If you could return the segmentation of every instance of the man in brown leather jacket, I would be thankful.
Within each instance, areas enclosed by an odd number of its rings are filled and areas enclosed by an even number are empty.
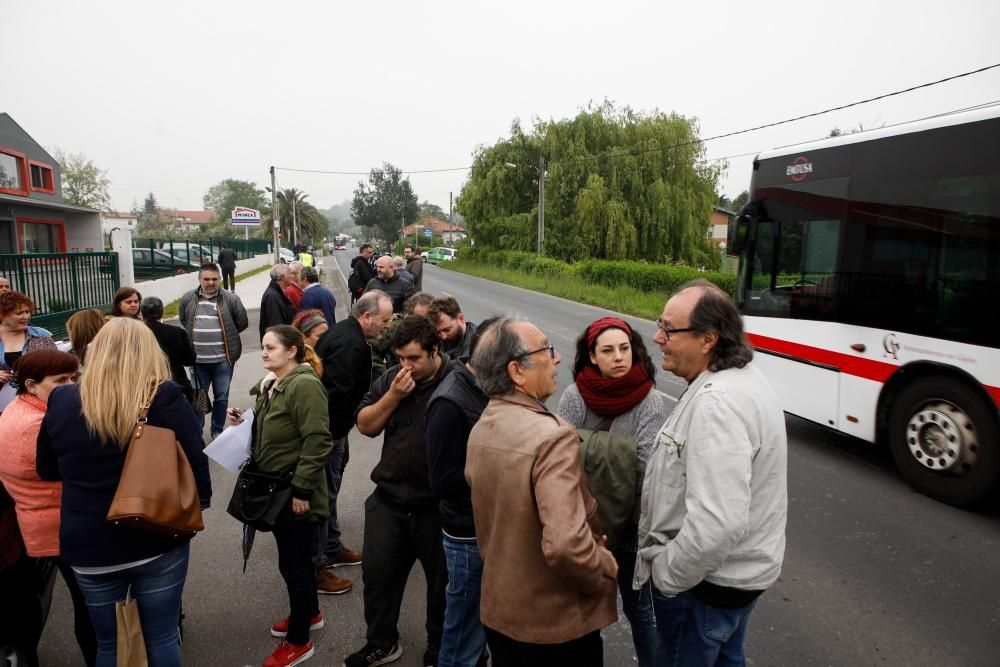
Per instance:
[[[471,488],[476,532],[484,564],[481,595],[481,616],[495,667],[536,664],[602,665],[601,628],[616,622],[616,562],[603,544],[594,500],[588,489],[580,461],[579,439],[572,425],[547,409],[543,402],[556,391],[557,367],[561,358],[542,331],[527,321],[501,317],[491,335],[485,334],[472,359],[479,386],[492,398],[469,436],[466,475]]]

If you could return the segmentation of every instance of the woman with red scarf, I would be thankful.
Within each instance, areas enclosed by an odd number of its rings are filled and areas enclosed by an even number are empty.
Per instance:
[[[633,437],[637,442],[637,477],[636,498],[640,494],[646,464],[657,434],[666,419],[662,396],[654,389],[655,367],[639,335],[623,320],[607,316],[591,323],[577,340],[574,370],[575,383],[567,388],[560,400],[558,410],[562,417],[579,428],[603,430]],[[637,526],[633,524],[627,528],[621,542],[613,552],[619,566],[618,581],[623,610],[630,623],[639,667],[653,666],[655,662],[657,636],[649,583],[637,592],[632,587],[637,545]]]

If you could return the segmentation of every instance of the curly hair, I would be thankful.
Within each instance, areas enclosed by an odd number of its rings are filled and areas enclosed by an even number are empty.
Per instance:
[[[32,313],[35,309],[35,304],[27,295],[21,292],[10,290],[0,294],[0,317],[5,317],[22,307],[27,307]]]
[[[644,367],[650,379],[656,379],[656,367],[648,352],[640,334],[630,327],[625,333],[629,334],[632,351],[632,365],[638,364]],[[596,337],[593,346],[587,344],[588,332],[586,328],[581,335],[575,340],[576,353],[573,371],[574,378],[586,367],[598,368],[592,361],[590,357],[596,348]]]

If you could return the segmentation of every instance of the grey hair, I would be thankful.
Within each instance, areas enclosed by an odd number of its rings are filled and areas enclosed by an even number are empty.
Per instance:
[[[301,270],[304,266],[303,262],[295,260],[288,264],[290,270]]]
[[[313,267],[306,267],[302,269],[301,277],[305,279],[309,283],[315,283],[319,281],[319,273],[317,269]]]
[[[290,267],[286,264],[275,264],[272,268],[269,274],[272,280],[277,280],[288,273]]]
[[[365,313],[377,314],[381,308],[381,304],[383,300],[387,302],[391,305],[391,300],[386,293],[380,290],[374,289],[364,293],[354,304],[351,308],[350,315],[356,319],[360,319]]]
[[[399,269],[404,268],[406,264],[406,260],[399,256],[393,256],[393,263],[395,268]]]
[[[494,396],[509,395],[515,391],[515,386],[508,372],[508,363],[525,355],[527,349],[520,337],[511,325],[515,322],[526,320],[515,316],[504,316],[497,318],[488,331],[481,332],[479,342],[469,363],[476,369],[476,382],[487,395]],[[531,365],[526,359],[525,365]]]
[[[158,297],[154,296],[148,296],[143,298],[140,304],[140,311],[144,320],[149,321],[157,321],[162,318],[164,309],[162,300]]]

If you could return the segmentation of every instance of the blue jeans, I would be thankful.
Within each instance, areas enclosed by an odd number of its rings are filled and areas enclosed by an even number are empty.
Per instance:
[[[721,608],[708,605],[690,592],[682,593],[672,598],[666,598],[653,587],[652,596],[660,642],[657,661],[657,665],[741,667],[746,664],[744,646],[750,614],[756,604],[756,600],[740,608]]]
[[[635,552],[619,548],[613,554],[618,564],[618,585],[624,613],[630,624],[634,646],[639,667],[653,667],[657,664],[656,657],[659,640],[657,632],[651,592],[652,586],[648,581],[639,591],[634,590],[632,584],[634,575],[636,556]]]
[[[443,632],[437,665],[441,667],[473,667],[486,664],[487,653],[485,632],[480,620],[480,593],[483,563],[475,540],[464,541],[452,539],[444,533],[443,541],[448,577]]]
[[[116,667],[117,633],[115,603],[125,599],[130,586],[132,596],[137,601],[149,667],[179,667],[181,662],[178,627],[182,593],[189,562],[189,542],[146,564],[115,572],[97,575],[77,574],[77,580],[89,610],[98,642],[97,667]]]
[[[234,370],[234,365],[223,361],[214,363],[197,363],[193,366],[198,377],[198,381],[202,388],[207,389],[211,386],[213,394],[213,405],[210,430],[213,436],[222,432],[225,426],[230,385]]]

